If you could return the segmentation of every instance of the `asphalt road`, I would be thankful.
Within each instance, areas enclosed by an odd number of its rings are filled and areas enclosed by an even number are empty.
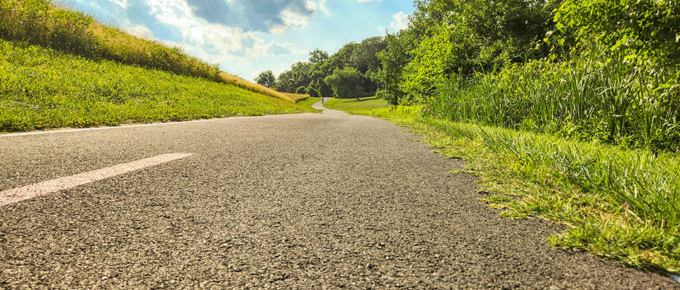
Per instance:
[[[473,176],[448,172],[462,166],[461,161],[442,158],[417,137],[390,122],[328,110],[323,114],[309,114],[240,118],[31,135],[6,135],[0,137],[0,191],[170,153],[194,153],[184,158],[0,207],[0,288],[232,288],[346,288],[501,289],[679,289],[678,284],[668,277],[631,269],[590,254],[556,250],[546,245],[546,238],[560,228],[540,219],[515,220],[499,217],[499,212],[480,203]]]

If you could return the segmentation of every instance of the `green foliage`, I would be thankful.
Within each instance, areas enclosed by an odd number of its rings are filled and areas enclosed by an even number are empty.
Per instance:
[[[433,29],[433,36],[425,39],[420,43],[419,47],[411,51],[413,55],[412,61],[408,63],[404,69],[404,76],[403,81],[400,85],[400,89],[412,96],[418,98],[434,94],[437,87],[450,75],[459,71],[470,72],[475,64],[473,58],[476,51],[475,47],[470,44],[469,38],[472,32],[463,25],[457,29],[451,29],[436,25]]]
[[[600,144],[584,143],[552,136],[450,121],[421,114],[417,107],[391,107],[389,108],[362,112],[383,117],[414,129],[416,133],[424,135],[426,141],[446,156],[466,160],[467,171],[479,176],[484,191],[504,193],[483,198],[492,207],[505,209],[502,215],[514,218],[538,216],[566,224],[566,231],[550,237],[550,244],[563,249],[587,250],[634,267],[650,269],[661,269],[676,273],[680,272],[680,170],[680,154],[656,154],[648,150],[627,150]]]
[[[597,58],[580,57],[558,64],[545,60],[510,66],[496,74],[478,74],[471,78],[455,75],[445,82],[435,97],[427,98],[427,109],[430,113],[452,120],[553,134],[591,141],[659,150],[676,151],[680,143],[680,107],[677,99],[668,98],[670,89],[659,88],[658,84],[668,82],[661,76],[639,74],[634,65],[623,61],[624,56],[601,55]]]
[[[367,76],[379,70],[380,66],[380,61],[376,55],[387,48],[387,43],[384,37],[377,36],[365,39],[361,41],[351,55],[350,60],[353,67],[363,74]]]
[[[358,46],[358,44],[354,42],[351,42],[344,45],[334,54],[325,62],[321,65],[320,69],[328,75],[332,74],[336,68],[343,69],[348,66],[352,66],[351,57],[354,51]]]
[[[261,72],[255,80],[258,84],[262,85],[268,88],[272,88],[275,85],[276,81],[275,77],[272,71],[270,70],[266,70],[268,71]]]
[[[377,56],[377,54],[386,49],[387,43],[384,37],[379,36],[375,37],[372,37],[362,40],[353,52],[350,58],[353,67],[363,74],[363,90],[365,95],[373,95],[377,90],[377,83],[374,81],[375,75],[380,69],[380,61]]]
[[[307,88],[303,86],[301,86],[297,88],[295,92],[297,94],[305,94],[307,90]]]
[[[403,80],[403,68],[407,65],[410,60],[408,53],[412,44],[402,32],[395,34],[386,34],[385,39],[387,46],[384,50],[376,54],[381,63],[381,67],[372,77],[379,87],[377,94],[393,105],[410,102],[410,100],[405,98],[406,94],[401,90],[400,86]]]
[[[278,82],[275,86],[276,90],[281,92],[298,93],[305,93],[304,89],[300,90],[301,87],[305,87],[309,85],[311,81],[311,75],[314,69],[314,65],[308,62],[297,62],[292,65],[290,70],[285,71],[279,75]]]
[[[328,53],[324,51],[322,51],[318,49],[314,49],[310,54],[310,58],[309,59],[310,63],[315,64],[322,64],[329,59]]]
[[[358,99],[363,96],[363,75],[359,71],[352,67],[347,67],[343,69],[336,68],[333,74],[325,78],[324,81],[327,85],[331,87],[334,93],[334,97],[339,98],[354,98]]]
[[[279,77],[279,82],[275,89],[282,91],[289,92],[293,90],[299,93],[304,92],[314,97],[319,97],[324,96],[328,97],[333,95],[333,90],[324,80],[333,74],[337,69],[354,68],[360,72],[362,87],[362,92],[359,96],[375,94],[377,87],[374,77],[380,70],[380,62],[375,54],[385,49],[387,44],[382,37],[373,37],[365,40],[359,44],[355,43],[349,43],[345,45],[337,52],[329,57],[326,52],[316,49],[310,53],[310,57],[308,62],[298,62],[293,65],[290,70],[282,73]],[[304,86],[304,91],[300,88]]]
[[[409,51],[413,58],[404,69],[403,81],[400,85],[401,90],[416,98],[432,95],[440,84],[453,73],[468,75],[476,71],[491,71],[502,67],[510,63],[518,63],[544,57],[549,53],[546,49],[535,49],[541,42],[547,32],[553,28],[552,13],[561,0],[549,1],[515,0],[485,1],[486,0],[459,1],[430,0],[417,3],[419,8],[412,21],[412,29],[423,35],[415,38],[415,48]]]
[[[680,63],[680,5],[677,1],[633,0],[608,1],[603,0],[566,0],[554,18],[558,23],[557,27],[564,31],[573,31],[584,48],[590,49],[593,42],[601,45],[597,48],[603,48],[608,52],[621,51],[627,55],[626,61],[636,63],[640,65],[654,65],[658,69],[665,67],[675,71]]]
[[[164,121],[233,116],[292,113],[309,111],[289,102],[279,100],[233,86],[198,78],[183,76],[161,71],[123,65],[112,61],[90,59],[20,42],[0,40],[0,131],[21,131],[62,127],[85,127],[103,125],[117,125],[122,123]]]

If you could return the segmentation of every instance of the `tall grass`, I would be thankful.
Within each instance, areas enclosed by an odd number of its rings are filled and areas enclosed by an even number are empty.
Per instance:
[[[256,83],[250,82],[241,78],[221,72],[218,75],[218,80],[222,82],[240,87],[255,92],[265,95],[283,100],[294,103],[299,99],[303,98],[304,95],[293,94],[289,95],[279,92]]]
[[[432,114],[452,120],[524,130],[577,138],[583,140],[673,152],[680,150],[680,86],[677,75],[655,74],[626,62],[622,55],[576,56],[569,61],[558,63],[548,60],[533,61],[523,65],[515,65],[493,73],[479,73],[469,79],[454,75],[442,85],[437,95],[426,100],[427,110]]]
[[[416,107],[393,107],[364,112],[384,117],[415,129],[416,133],[424,135],[427,141],[447,156],[466,159],[469,172],[479,175],[485,191],[503,193],[486,195],[483,200],[489,202],[491,206],[505,209],[504,215],[512,217],[540,216],[569,225],[566,231],[550,238],[550,243],[557,247],[569,249],[582,249],[617,260],[634,267],[661,269],[676,273],[680,272],[680,155],[676,153],[654,153],[646,149],[624,150],[609,145],[588,143],[542,134],[457,122],[421,114]]]
[[[307,99],[311,97],[309,94],[299,94],[291,93],[279,92],[286,96],[295,101],[296,103]]]

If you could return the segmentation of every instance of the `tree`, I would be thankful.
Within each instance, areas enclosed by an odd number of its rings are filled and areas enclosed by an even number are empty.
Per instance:
[[[280,73],[278,83],[275,87],[276,90],[281,92],[296,93],[300,87],[306,87],[310,84],[311,80],[311,75],[314,68],[314,65],[308,62],[297,62],[292,65],[290,70],[284,71],[281,75]]]
[[[255,80],[257,83],[266,87],[271,88],[275,86],[276,80],[274,75],[272,71],[270,70],[266,70],[268,71],[261,72]]]
[[[332,96],[332,91],[328,85],[322,80],[327,76],[321,68],[324,63],[329,60],[329,56],[327,52],[316,49],[309,53],[310,55],[309,61],[313,66],[313,68],[310,77],[311,80],[308,87],[306,88],[306,92],[312,97]]]
[[[376,55],[378,53],[382,51],[387,47],[387,43],[384,37],[380,36],[372,37],[362,40],[353,51],[350,58],[352,64],[357,70],[368,77],[370,73],[374,73],[377,72],[380,66],[380,61]]]
[[[406,103],[410,101],[405,98],[405,94],[399,87],[403,79],[403,68],[409,63],[410,59],[408,52],[412,43],[404,34],[407,30],[403,30],[394,34],[388,34],[384,37],[387,44],[386,49],[376,54],[377,58],[380,60],[381,66],[380,70],[372,76],[373,80],[379,85],[378,95],[379,95],[393,105],[397,105],[403,102]]]
[[[331,87],[336,98],[354,98],[358,99],[363,96],[363,84],[362,75],[359,71],[352,67],[347,67],[343,69],[336,68],[332,75],[325,77],[324,82]]]
[[[609,55],[620,51],[626,56],[626,61],[637,62],[639,66],[646,66],[650,62],[655,66],[657,71],[661,68],[668,68],[672,74],[680,67],[680,3],[675,1],[633,0],[607,1],[594,0],[566,0],[559,8],[555,18],[557,28],[563,32],[574,33],[581,47],[592,50],[592,44],[597,44],[597,49],[606,51]]]
[[[315,64],[322,64],[329,59],[329,56],[327,52],[319,49],[315,49],[310,53],[310,57],[309,59],[310,63]]]

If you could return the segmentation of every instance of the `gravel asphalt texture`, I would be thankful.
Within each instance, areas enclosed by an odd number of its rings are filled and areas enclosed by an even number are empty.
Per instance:
[[[450,289],[680,289],[680,284],[663,275],[631,269],[587,253],[557,250],[546,245],[546,238],[561,227],[541,219],[515,220],[499,217],[499,211],[484,206],[472,175],[448,173],[463,166],[462,161],[442,157],[404,128],[383,120],[328,110],[323,113],[240,118],[31,135],[0,135],[0,191],[168,153],[194,153],[188,157],[29,200],[0,207],[0,288],[138,289],[163,288],[335,289],[340,288],[378,289],[397,288]]]

